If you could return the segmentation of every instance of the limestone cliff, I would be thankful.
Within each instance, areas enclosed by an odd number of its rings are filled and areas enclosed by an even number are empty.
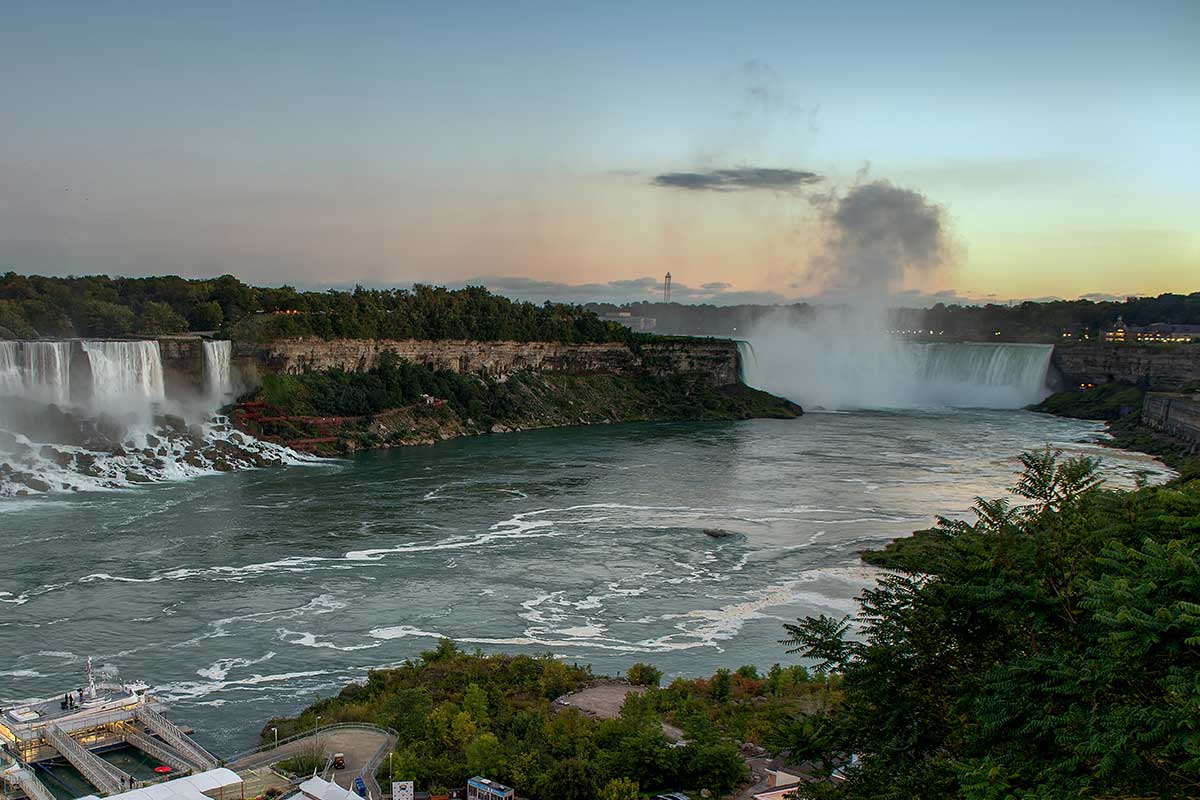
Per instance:
[[[520,371],[546,372],[576,375],[602,374],[660,376],[680,372],[703,373],[717,386],[737,383],[740,377],[736,342],[712,339],[668,339],[640,345],[636,351],[623,343],[490,342],[453,340],[324,340],[310,339],[279,340],[265,343],[236,342],[233,354],[234,364],[246,374],[267,373],[299,374],[307,369],[320,370],[335,368],[359,372],[373,367],[382,352],[395,351],[402,360],[434,369],[496,377]]]
[[[1097,385],[1116,382],[1139,386],[1152,391],[1172,390],[1190,382],[1200,380],[1200,345],[1080,344],[1055,345],[1051,364],[1061,377],[1063,385],[1067,387],[1089,384]]]

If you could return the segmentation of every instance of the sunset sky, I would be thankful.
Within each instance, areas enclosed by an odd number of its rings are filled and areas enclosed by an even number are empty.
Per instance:
[[[672,271],[681,301],[762,301],[812,296],[828,288],[811,268],[828,244],[826,209],[856,186],[880,180],[918,193],[942,209],[949,248],[946,265],[897,286],[919,295],[1013,298],[1196,291],[1200,279],[1200,2],[958,3],[302,3],[75,3],[42,1],[3,3],[0,50],[0,272],[210,275],[231,272],[251,282],[302,286],[479,282],[531,299],[622,300],[653,296],[662,273]]]

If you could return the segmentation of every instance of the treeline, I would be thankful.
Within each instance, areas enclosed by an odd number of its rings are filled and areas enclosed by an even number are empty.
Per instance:
[[[311,729],[318,714],[324,723],[359,721],[384,725],[398,731],[397,750],[380,766],[379,781],[412,780],[424,791],[461,787],[477,773],[514,787],[519,797],[541,800],[635,800],[655,791],[683,790],[724,795],[748,776],[737,742],[775,734],[779,720],[824,707],[836,697],[836,682],[810,677],[802,667],[775,668],[761,677],[753,667],[721,671],[709,679],[675,681],[660,690],[657,670],[638,664],[630,677],[650,685],[645,695],[629,694],[617,718],[596,721],[571,707],[555,708],[553,699],[588,685],[594,679],[588,671],[545,656],[466,655],[443,639],[435,649],[396,669],[372,671],[364,685],[349,685],[336,697],[317,702],[296,718],[270,721],[282,736]],[[661,723],[668,722],[682,730],[684,743],[672,743]]]
[[[840,764],[848,779],[843,785],[813,784],[800,787],[799,798],[1115,798],[1200,797],[1200,743],[1195,722],[1200,695],[1200,479],[1130,491],[1107,491],[1098,484],[1095,464],[1085,458],[1060,461],[1050,449],[1025,455],[1013,499],[977,500],[974,522],[942,520],[938,527],[896,542],[872,560],[896,570],[863,594],[853,636],[850,619],[812,617],[788,628],[793,652],[817,661],[817,669],[842,675],[842,703],[829,713],[799,719],[781,742],[797,758],[811,759],[829,770]]]
[[[927,309],[897,309],[888,324],[899,330],[930,331],[940,340],[1001,340],[1016,342],[1061,342],[1064,332],[1079,340],[1085,333],[1094,341],[1120,317],[1129,325],[1142,326],[1155,323],[1200,325],[1200,292],[1185,295],[1171,294],[1114,301],[1070,300],[1013,304],[960,305],[939,303]],[[750,305],[724,306],[651,303],[635,303],[621,306],[610,304],[587,304],[587,308],[599,314],[627,311],[634,315],[655,318],[658,332],[693,335],[742,336],[750,333],[755,325],[771,318],[801,324],[814,319],[818,307],[803,303],[778,306]]]
[[[21,276],[11,272],[0,277],[0,338],[114,337],[212,331],[238,339],[262,341],[284,337],[420,339],[468,339],[484,341],[548,341],[573,343],[639,340],[639,335],[575,306],[548,303],[541,305],[512,301],[476,286],[458,290],[419,285],[409,289],[302,292],[287,286],[272,288],[250,286],[229,275],[205,281],[170,276],[141,278]]]

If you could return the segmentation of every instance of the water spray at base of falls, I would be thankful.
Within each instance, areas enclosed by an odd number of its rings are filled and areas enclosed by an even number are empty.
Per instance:
[[[747,342],[739,345],[745,382],[754,387],[782,395],[810,409],[842,410],[959,407],[1006,409],[1024,407],[1044,398],[1053,345],[996,343],[919,343],[849,326],[839,327],[836,319],[825,319],[821,325],[767,324],[756,329]]]
[[[203,388],[189,395],[168,397],[160,348],[156,340],[75,340],[54,342],[0,341],[0,497],[63,491],[107,490],[241,469],[318,461],[282,446],[259,440],[235,429],[216,411],[231,398],[235,388],[228,341],[203,342]],[[76,387],[71,380],[73,358],[78,364]]]

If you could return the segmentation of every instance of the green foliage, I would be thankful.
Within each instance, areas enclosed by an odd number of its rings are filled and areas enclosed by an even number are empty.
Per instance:
[[[1039,403],[1030,407],[1031,410],[1080,419],[1115,420],[1132,413],[1136,414],[1141,409],[1144,393],[1139,387],[1119,383],[1106,383],[1091,388],[1066,390],[1051,395]]]
[[[662,672],[652,665],[641,662],[632,665],[627,672],[627,680],[632,684],[638,686],[648,686],[655,687],[659,686],[662,676]]]
[[[1013,492],[1025,505],[978,500],[975,522],[941,520],[939,537],[926,537],[921,563],[893,563],[899,569],[861,596],[860,631],[852,639],[848,621],[816,616],[787,627],[792,648],[842,676],[842,697],[831,713],[797,719],[782,731],[779,746],[831,768],[854,753],[862,755],[843,787],[806,787],[804,797],[936,798],[1189,797],[1200,793],[1200,739],[1195,724],[1200,694],[1200,481],[1187,481],[1129,492],[1108,491],[1097,485],[1094,465],[1085,460],[1060,461],[1052,450],[1025,454]]]
[[[188,321],[164,302],[150,301],[143,305],[137,324],[137,333],[144,335],[157,335],[181,333],[188,330]]]
[[[300,292],[289,286],[270,288],[248,286],[229,274],[209,280],[189,280],[174,276],[139,278],[22,276],[10,272],[0,277],[0,325],[9,335],[32,336],[120,336],[136,331],[151,334],[229,329],[233,338],[260,341],[291,337],[405,339],[468,339],[485,341],[636,342],[645,337],[575,306],[549,303],[541,305],[511,301],[477,286],[456,290],[420,285],[410,289]]]
[[[371,370],[353,373],[339,369],[305,372],[297,375],[269,374],[263,377],[258,398],[274,408],[266,422],[247,422],[248,431],[284,441],[335,436],[358,447],[436,439],[444,433],[459,434],[487,432],[496,424],[513,428],[652,420],[726,420],[759,417],[791,418],[802,412],[792,402],[741,385],[718,387],[703,373],[679,373],[664,377],[630,377],[610,374],[570,375],[526,371],[509,374],[504,380],[431,368],[399,360],[394,352],[385,351]],[[373,415],[407,408],[405,415],[392,415],[381,429],[372,425]],[[334,423],[297,420],[300,416],[338,418]],[[422,394],[438,399],[438,405],[426,405]]]
[[[396,780],[415,780],[420,788],[463,785],[469,776],[479,773],[513,786],[522,798],[548,800],[566,797],[623,800],[663,791],[708,789],[720,797],[747,777],[736,741],[764,742],[796,716],[825,709],[834,682],[810,678],[802,667],[774,667],[765,679],[752,670],[724,674],[729,696],[720,704],[711,699],[712,680],[675,680],[669,688],[628,693],[618,717],[598,721],[570,707],[560,709],[551,703],[555,697],[580,689],[594,680],[586,670],[544,657],[465,655],[446,639],[417,659],[394,669],[371,671],[365,684],[346,686],[338,696],[319,701],[292,719],[271,720],[263,733],[268,740],[274,725],[282,737],[311,728],[318,713],[324,722],[366,721],[396,729],[399,743],[389,762]],[[678,747],[664,732],[664,720],[683,729],[687,743]],[[382,761],[378,778],[390,781],[388,759]],[[645,675],[658,672],[652,665],[642,665]]]
[[[604,785],[597,794],[597,800],[641,800],[642,796],[638,783],[627,778],[614,778]]]

